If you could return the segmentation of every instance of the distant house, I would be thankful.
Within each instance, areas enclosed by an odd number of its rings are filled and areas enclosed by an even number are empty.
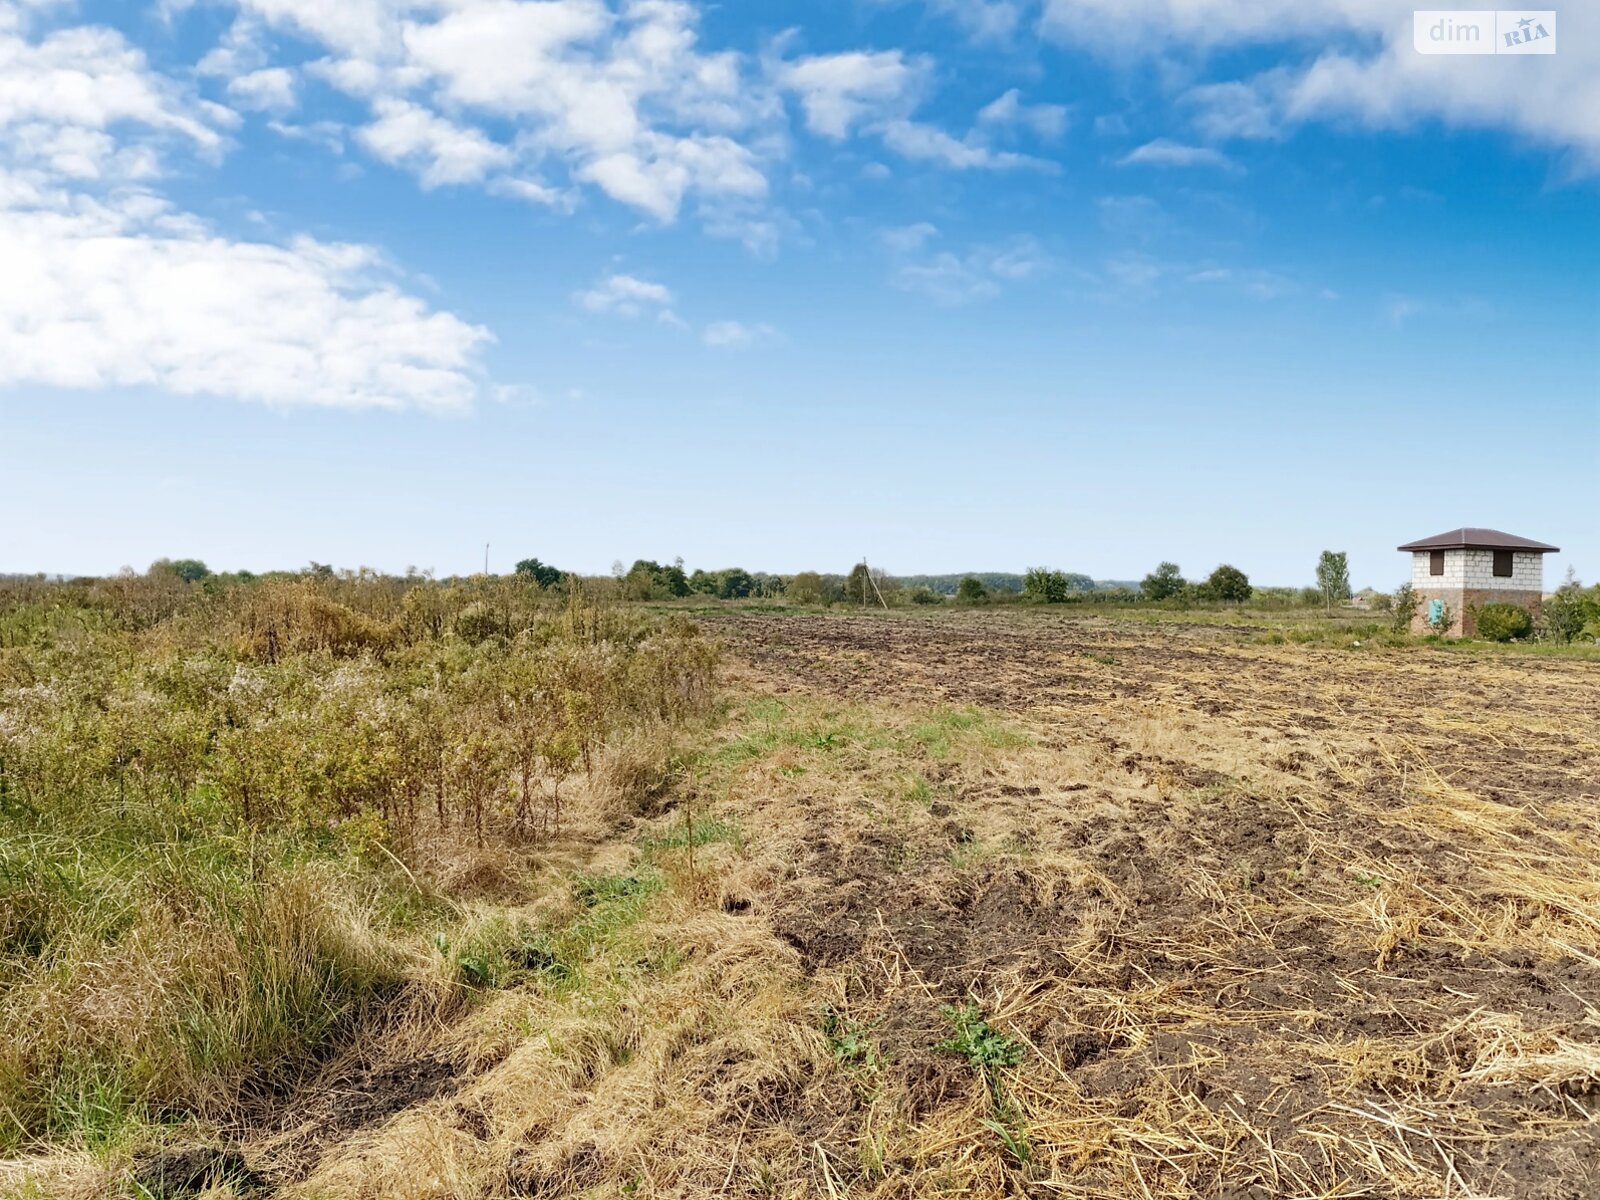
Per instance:
[[[1543,595],[1542,556],[1559,551],[1558,547],[1490,529],[1465,527],[1398,546],[1399,551],[1412,553],[1412,585],[1418,601],[1412,627],[1415,632],[1441,631],[1453,636],[1472,636],[1475,632],[1475,609],[1491,602],[1516,604],[1538,618]],[[1445,616],[1449,620],[1443,631],[1436,628]]]

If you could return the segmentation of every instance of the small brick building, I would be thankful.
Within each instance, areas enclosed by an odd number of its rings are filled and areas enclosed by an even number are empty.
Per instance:
[[[1402,545],[1398,549],[1412,554],[1413,565],[1411,582],[1418,601],[1412,627],[1418,633],[1432,632],[1441,611],[1449,615],[1448,635],[1471,636],[1475,633],[1475,609],[1489,603],[1508,603],[1522,607],[1538,619],[1543,595],[1542,556],[1559,551],[1558,547],[1490,529],[1462,528]]]

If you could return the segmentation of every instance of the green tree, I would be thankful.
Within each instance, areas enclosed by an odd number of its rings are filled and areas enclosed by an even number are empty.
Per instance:
[[[187,583],[196,583],[208,578],[212,573],[205,563],[197,559],[183,559],[175,560],[161,559],[151,564],[149,573],[154,574],[165,573],[173,575]]]
[[[868,566],[864,563],[856,563],[845,580],[845,599],[847,603],[864,606],[872,601],[872,592],[871,579]]]
[[[988,599],[988,593],[981,580],[972,575],[967,575],[960,580],[956,592],[956,598],[958,603],[966,605],[976,605],[986,603]]]
[[[1041,567],[1034,567],[1027,570],[1024,575],[1024,596],[1032,601],[1047,603],[1062,603],[1067,600],[1070,589],[1068,578],[1063,572]]]
[[[1565,580],[1542,606],[1542,636],[1559,643],[1567,643],[1579,639],[1592,639],[1600,630],[1600,586],[1585,588],[1578,579],[1573,569],[1569,567]]]
[[[1212,597],[1223,602],[1243,602],[1249,600],[1253,592],[1247,576],[1239,569],[1226,563],[1217,567],[1208,578],[1206,585],[1207,590]]]
[[[785,597],[792,603],[804,605],[813,605],[825,603],[827,597],[823,581],[819,573],[812,571],[802,571],[793,576],[788,582],[784,590]]]
[[[1325,550],[1321,553],[1316,570],[1317,585],[1326,605],[1330,610],[1335,601],[1345,601],[1351,598],[1347,553]]]
[[[565,578],[564,572],[540,561],[537,557],[519,561],[515,567],[515,573],[520,577],[530,579],[541,587],[548,589],[558,586]]]
[[[741,568],[734,567],[722,570],[716,573],[716,595],[723,599],[741,599],[751,595],[754,584],[754,580],[750,573]]]
[[[681,560],[665,566],[652,560],[637,560],[621,578],[623,598],[634,600],[659,600],[687,596],[691,591],[689,581],[683,570]]]
[[[1170,599],[1183,595],[1187,585],[1177,564],[1170,562],[1161,562],[1155,571],[1145,577],[1140,586],[1141,593],[1146,599],[1158,601]]]

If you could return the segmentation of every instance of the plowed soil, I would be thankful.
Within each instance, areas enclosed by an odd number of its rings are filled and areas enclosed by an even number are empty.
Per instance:
[[[947,1028],[939,1006],[974,999],[1031,1051],[1014,1084],[1011,1116],[1029,1143],[984,1180],[996,1191],[1145,1196],[1492,1195],[1580,1199],[1600,1194],[1600,673],[1590,663],[1432,651],[1319,650],[1253,644],[1254,631],[1220,626],[1159,626],[984,611],[919,615],[713,616],[748,690],[872,711],[984,710],[1005,715],[1032,739],[1027,747],[949,766],[936,754],[919,766],[929,787],[924,804],[839,803],[836,787],[789,768],[782,803],[804,815],[793,874],[767,898],[771,923],[816,979],[831,981],[883,1060],[874,1095],[897,1096],[899,1129],[934,1124],[943,1107],[973,1104],[966,1064],[933,1048]],[[847,1162],[859,1158],[860,1083],[816,1086],[788,1122]]]

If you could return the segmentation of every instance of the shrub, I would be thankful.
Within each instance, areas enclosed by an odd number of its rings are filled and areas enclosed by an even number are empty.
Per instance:
[[[926,586],[909,589],[907,595],[911,603],[918,605],[939,605],[944,603],[944,597]]]
[[[1593,639],[1600,630],[1600,585],[1585,590],[1570,568],[1566,580],[1542,606],[1542,636],[1552,641],[1566,643],[1578,639]]]
[[[1507,603],[1489,603],[1478,609],[1476,616],[1476,631],[1479,636],[1492,641],[1503,642],[1527,637],[1532,633],[1533,623],[1530,614],[1520,606]]]
[[[984,604],[988,598],[988,594],[983,584],[976,576],[968,575],[959,582],[956,593],[956,599],[958,603],[968,605]]]
[[[457,614],[455,625],[456,633],[464,640],[474,644],[478,644],[498,635],[502,632],[502,624],[490,606],[481,600],[468,605]]]
[[[1398,587],[1393,595],[1391,627],[1394,632],[1401,633],[1409,632],[1416,614],[1419,599],[1412,584],[1408,582]]]

